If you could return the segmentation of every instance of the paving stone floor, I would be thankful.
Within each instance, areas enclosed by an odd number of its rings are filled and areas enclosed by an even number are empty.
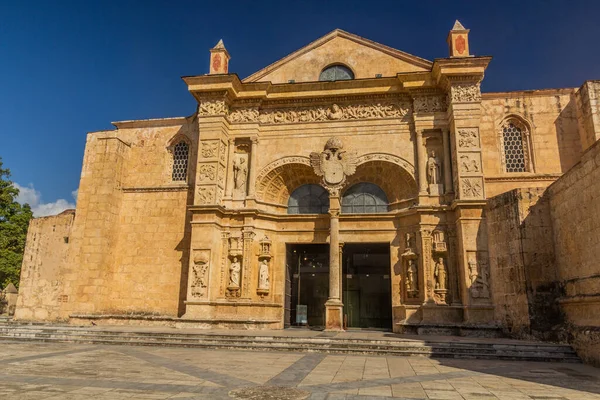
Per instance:
[[[410,399],[520,400],[524,399],[565,400],[600,399],[600,369],[578,364],[432,359],[417,357],[334,355],[316,353],[254,352],[155,347],[81,345],[49,343],[0,342],[0,399],[61,399],[65,400],[102,399],[226,399],[236,389],[260,386],[293,387],[311,399],[381,399],[387,397]],[[252,399],[276,399],[266,394]]]

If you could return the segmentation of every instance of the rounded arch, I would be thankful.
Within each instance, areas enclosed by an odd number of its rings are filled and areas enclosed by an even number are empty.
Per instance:
[[[356,172],[348,178],[347,187],[363,182],[368,182],[376,185],[383,190],[390,204],[400,202],[414,198],[418,195],[418,189],[416,181],[414,177],[414,168],[410,164],[398,157],[384,154],[377,155],[368,155],[359,157]]]
[[[270,203],[286,205],[291,194],[296,188],[306,184],[319,184],[319,178],[314,172],[307,157],[286,157],[269,164],[260,171],[257,176],[256,194],[258,199]]]
[[[326,66],[322,69],[319,75],[319,81],[330,81],[347,80],[351,80],[355,78],[354,72],[348,65],[340,63],[334,63]]]
[[[388,211],[389,202],[386,193],[378,185],[368,182],[360,182],[353,185],[344,191],[341,201],[342,213],[346,214],[369,213],[384,213]]]
[[[329,209],[329,193],[321,186],[317,184],[304,184],[293,190],[288,200],[288,214],[326,214]]]

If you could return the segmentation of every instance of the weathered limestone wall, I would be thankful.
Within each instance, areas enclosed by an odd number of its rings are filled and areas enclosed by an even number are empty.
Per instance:
[[[58,318],[61,305],[64,300],[62,296],[64,267],[67,260],[71,231],[75,214],[74,210],[68,210],[58,215],[32,219],[29,225],[26,246],[22,266],[20,287],[15,318],[27,320],[45,320]]]
[[[593,145],[596,141],[600,139],[600,81],[586,81],[579,89],[575,96],[578,109],[578,114],[581,138],[582,151]]]
[[[583,155],[581,161],[548,189],[550,197],[550,207],[553,225],[558,276],[564,285],[565,294],[561,301],[561,305],[569,322],[573,325],[572,331],[575,337],[575,345],[581,356],[600,364],[600,280],[600,141],[596,141]]]
[[[488,198],[519,187],[546,187],[575,164],[579,159],[581,151],[577,110],[573,89],[553,89],[549,90],[525,91],[501,93],[483,93],[482,115],[480,128],[483,152],[483,160],[486,183],[486,194]],[[517,173],[505,173],[502,164],[502,122],[511,117],[521,120],[530,131],[530,148],[533,161],[533,172]]]
[[[494,287],[495,318],[513,335],[522,336],[531,333],[542,336],[562,320],[558,307],[559,288],[554,258],[554,249],[548,197],[544,196],[545,188],[521,188],[496,196],[489,200],[486,211],[489,239],[490,262]]]

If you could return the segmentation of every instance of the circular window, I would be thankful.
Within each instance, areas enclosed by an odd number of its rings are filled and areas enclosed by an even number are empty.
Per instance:
[[[345,80],[349,80],[354,79],[354,75],[352,71],[347,67],[343,65],[334,65],[326,68],[320,73],[319,81],[330,81]]]

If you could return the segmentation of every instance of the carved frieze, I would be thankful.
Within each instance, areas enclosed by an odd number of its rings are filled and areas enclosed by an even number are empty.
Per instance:
[[[457,83],[450,86],[450,98],[452,102],[474,102],[481,101],[480,83]]]
[[[200,102],[199,105],[198,112],[199,116],[205,116],[226,115],[228,112],[228,107],[224,100],[217,100],[211,99],[213,100],[205,100]]]
[[[441,112],[446,111],[447,107],[446,97],[441,95],[434,95],[430,96],[418,96],[414,98],[413,105],[414,111],[417,113],[422,113]]]
[[[232,109],[230,113],[228,118],[230,122],[238,123],[249,122],[257,122],[259,118],[259,111],[257,107],[250,107],[246,108],[242,108]]]
[[[210,250],[202,250],[195,253],[193,261],[191,279],[191,288],[190,292],[192,297],[197,298],[205,298],[208,294],[208,277],[210,254]]]

